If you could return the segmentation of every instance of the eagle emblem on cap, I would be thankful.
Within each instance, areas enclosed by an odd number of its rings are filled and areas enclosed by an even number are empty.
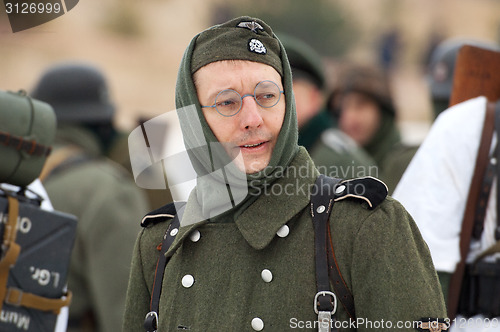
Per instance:
[[[250,30],[255,33],[257,33],[258,30],[264,30],[264,29],[258,22],[254,21],[243,21],[245,22],[241,22],[236,26],[242,28],[246,28]]]
[[[267,49],[266,48],[262,42],[258,40],[253,38],[254,39],[250,39],[248,46],[249,50],[252,52],[260,54],[265,54],[267,53]]]

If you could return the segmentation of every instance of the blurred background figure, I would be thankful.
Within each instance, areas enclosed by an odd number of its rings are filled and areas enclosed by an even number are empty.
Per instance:
[[[448,38],[439,43],[435,48],[431,55],[427,76],[427,80],[429,85],[431,99],[434,119],[443,111],[448,108],[453,86],[454,73],[458,52],[462,46],[469,45],[492,50],[497,50],[498,46],[493,42],[474,39],[458,38]]]
[[[482,134],[487,102],[486,97],[478,97],[458,104],[442,112],[435,121],[430,131],[403,176],[394,193],[394,197],[404,205],[413,217],[429,247],[441,284],[445,299],[451,294],[460,295],[457,321],[452,331],[500,331],[500,326],[483,324],[489,319],[497,320],[500,313],[498,302],[499,278],[497,218],[497,182],[492,173],[491,183],[487,185],[488,195],[478,203],[477,211],[473,211],[473,218],[479,218],[480,232],[473,232],[470,246],[465,257],[466,266],[461,289],[450,289],[452,275],[461,260],[462,221],[467,213],[469,190],[473,177]],[[478,216],[480,204],[483,209],[483,221]],[[483,181],[480,181],[481,187],[477,191],[484,192]],[[489,158],[495,158],[495,152],[489,157],[487,152],[485,156]],[[492,119],[499,116],[498,112]]]
[[[78,63],[62,63],[50,68],[41,76],[32,93],[33,97],[49,103],[53,107],[57,117],[58,127],[53,152],[47,161],[40,177],[56,210],[70,213],[78,217],[77,235],[70,265],[68,284],[74,295],[69,314],[68,331],[113,331],[119,329],[121,325],[131,257],[134,243],[139,229],[139,221],[149,209],[144,193],[137,187],[127,170],[103,156],[109,149],[116,134],[113,126],[114,106],[110,99],[107,85],[103,74],[91,65]]]
[[[344,178],[350,178],[369,175],[378,176],[377,168],[373,160],[353,139],[334,127],[334,118],[326,111],[325,102],[325,96],[326,82],[322,60],[318,53],[310,46],[300,39],[281,33],[279,37],[284,46],[288,56],[293,76],[293,89],[295,98],[299,131],[299,144],[307,149],[320,172],[327,175]]]
[[[126,169],[130,173],[131,177],[133,173],[129,151],[128,141],[130,133],[122,130],[118,131],[112,143],[107,152],[106,156]],[[150,211],[174,201],[167,183],[166,189],[155,189],[143,188],[143,190],[147,198]],[[150,119],[138,118],[135,126],[141,126]],[[165,177],[162,181],[166,181]]]
[[[388,79],[383,71],[374,66],[349,64],[341,69],[338,80],[338,85],[331,94],[328,101],[329,110],[338,120],[338,125],[341,130],[352,138],[358,144],[365,149],[374,160],[379,169],[379,176],[387,185],[391,194],[408,164],[416,151],[417,147],[407,145],[402,142],[399,130],[396,123],[396,112],[389,85]]]
[[[399,57],[401,46],[400,36],[397,28],[393,28],[380,36],[379,47],[379,51],[378,58],[380,66],[384,69],[385,72],[388,72],[394,68]]]
[[[485,96],[460,98],[466,100],[449,108],[450,101],[473,89],[453,90],[457,61],[460,49],[467,44],[488,51],[500,52],[500,47],[492,42],[460,38],[446,39],[437,46],[432,55],[428,76],[435,118],[432,128],[405,172],[394,193],[394,198],[400,200],[412,215],[429,247],[441,284],[445,298],[450,303],[458,304],[458,319],[450,331],[500,331],[499,325],[488,326],[483,323],[489,319],[497,320],[500,315],[500,307],[497,296],[500,283],[498,246],[500,238],[498,219],[498,184],[497,149],[499,129],[500,103],[490,114],[489,121],[485,121],[488,100]],[[488,63],[476,52],[470,62],[462,61],[459,65],[468,65],[476,71],[469,71],[469,77],[459,77],[459,82],[467,79],[470,87],[480,87],[483,92],[500,91],[500,86],[490,84],[498,71],[493,72],[500,62]],[[464,231],[469,217],[468,209],[472,212],[473,225],[470,243],[462,252]],[[462,263],[466,263],[464,275],[460,279],[463,287],[459,288],[452,277]],[[474,183],[477,169],[486,169],[484,178],[478,177],[478,183]],[[483,166],[476,162],[484,149]],[[491,125],[491,136],[485,135],[487,125]],[[475,199],[471,199],[474,192],[480,193]],[[459,323],[464,321],[473,322],[466,325]],[[488,78],[482,74],[491,72]]]

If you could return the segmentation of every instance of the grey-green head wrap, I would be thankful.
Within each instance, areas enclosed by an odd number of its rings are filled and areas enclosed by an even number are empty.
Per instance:
[[[176,89],[176,106],[178,110],[185,146],[197,175],[196,195],[204,216],[214,221],[232,221],[257,199],[259,193],[283,174],[283,170],[288,166],[298,151],[298,134],[295,105],[292,88],[292,80],[290,66],[284,48],[269,26],[261,20],[249,17],[239,17],[223,24],[214,26],[200,33],[192,39],[183,56],[178,75]],[[192,76],[195,71],[207,64],[224,60],[243,60],[259,62],[271,66],[281,74],[285,93],[286,111],[280,133],[268,166],[262,171],[246,176],[234,166],[228,166],[230,159],[221,146],[206,121],[201,110]],[[228,196],[231,201],[229,205],[221,201],[223,196]],[[183,113],[180,109],[192,110]]]

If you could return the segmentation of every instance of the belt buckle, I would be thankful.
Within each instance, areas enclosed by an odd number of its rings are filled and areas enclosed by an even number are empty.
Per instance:
[[[9,288],[8,288],[5,300],[5,303],[18,307],[22,306],[21,305],[22,300],[23,296],[23,291],[17,288],[11,287]],[[18,291],[17,300],[15,301],[11,301],[11,295],[14,296],[16,291],[17,293]]]

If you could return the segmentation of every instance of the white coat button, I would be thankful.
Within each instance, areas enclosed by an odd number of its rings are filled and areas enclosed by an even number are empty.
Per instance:
[[[324,205],[320,205],[317,209],[317,211],[316,209],[317,213],[323,213],[325,210],[326,209]]]
[[[337,187],[335,191],[336,194],[341,194],[346,188],[346,186],[345,185],[341,185]]]
[[[265,269],[261,271],[261,276],[264,282],[268,283],[272,281],[273,277],[271,270]]]
[[[182,279],[182,283],[183,287],[188,288],[190,288],[194,283],[194,278],[193,276],[188,274],[189,275],[185,275]]]
[[[175,236],[178,232],[178,230],[179,229],[175,228],[171,230],[170,233],[171,236]]]
[[[283,225],[277,232],[277,235],[282,238],[286,237],[289,233],[289,227],[287,225]]]
[[[256,331],[262,331],[264,327],[264,322],[259,318],[253,318],[251,324],[252,328]]]
[[[193,242],[198,242],[201,236],[201,234],[198,230],[194,230],[190,235],[190,240]]]

